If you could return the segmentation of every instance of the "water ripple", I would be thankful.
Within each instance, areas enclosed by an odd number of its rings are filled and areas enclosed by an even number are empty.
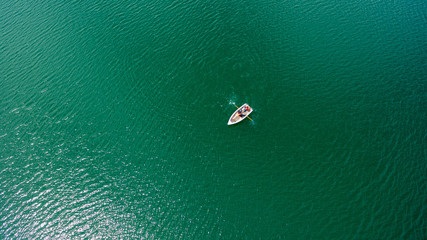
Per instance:
[[[314,238],[332,236],[346,239],[363,238],[423,238],[426,188],[425,173],[425,77],[425,15],[422,10],[425,5],[417,1],[407,6],[397,2],[291,2],[262,2],[255,4],[234,0],[226,2],[162,1],[136,2],[83,3],[79,1],[65,2],[8,3],[0,6],[3,40],[0,46],[0,68],[3,78],[0,82],[0,163],[0,235],[11,239],[46,238],[148,238],[152,239],[203,238]],[[252,104],[255,123],[246,121],[229,128],[224,124],[234,109],[230,102]]]

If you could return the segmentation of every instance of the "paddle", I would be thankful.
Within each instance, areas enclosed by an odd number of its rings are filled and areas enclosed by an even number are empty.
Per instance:
[[[252,121],[253,121],[248,115],[247,118],[251,120]],[[236,108],[240,108],[235,104],[234,104]]]

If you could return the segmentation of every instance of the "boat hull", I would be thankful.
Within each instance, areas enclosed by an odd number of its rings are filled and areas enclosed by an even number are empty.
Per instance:
[[[234,112],[229,119],[228,124],[229,125],[237,124],[243,120],[248,117],[248,115],[254,110],[246,103],[245,103]]]

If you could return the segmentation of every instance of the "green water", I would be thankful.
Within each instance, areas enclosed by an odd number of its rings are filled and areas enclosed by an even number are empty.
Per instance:
[[[28,2],[0,1],[0,239],[346,239],[426,239],[427,211],[427,120],[427,3],[423,1],[324,0],[310,1],[231,1],[36,1]],[[233,126],[227,126],[228,117],[245,101],[254,109],[251,119]]]

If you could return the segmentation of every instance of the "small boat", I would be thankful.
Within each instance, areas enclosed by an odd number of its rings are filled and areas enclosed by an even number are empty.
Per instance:
[[[240,122],[248,116],[253,110],[247,103],[245,103],[234,112],[231,116],[228,122],[228,125],[232,125]]]

